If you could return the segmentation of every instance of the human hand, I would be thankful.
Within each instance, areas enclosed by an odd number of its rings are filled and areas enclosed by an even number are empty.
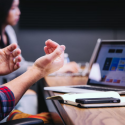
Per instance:
[[[79,68],[76,62],[69,62],[71,63],[64,64],[63,67],[62,67],[56,72],[61,73],[78,73],[79,69]],[[52,53],[57,47],[58,45],[59,47],[59,44],[55,42],[51,42],[53,41],[49,39],[50,40],[47,40],[45,44],[47,45],[44,47],[44,50],[47,55],[48,54]]]
[[[20,67],[19,63],[21,60],[21,56],[19,56],[21,52],[21,50],[19,49],[15,49],[17,48],[17,44],[12,44],[2,49],[0,49],[0,68],[1,66],[0,71],[0,75],[5,75],[10,73],[16,70]]]
[[[52,53],[59,45],[59,44],[55,42],[50,39],[45,42],[46,46],[44,48],[45,53],[48,54]]]
[[[44,50],[47,55],[44,56],[36,60],[34,64],[34,67],[38,69],[43,77],[48,75],[49,74],[50,74],[58,70],[63,66],[64,62],[64,53],[65,47],[64,45],[60,45],[55,42],[51,40],[47,40],[45,44],[47,45],[44,47]]]

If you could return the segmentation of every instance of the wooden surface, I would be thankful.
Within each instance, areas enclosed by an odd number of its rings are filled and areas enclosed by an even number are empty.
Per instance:
[[[75,125],[125,125],[125,107],[116,107],[100,108],[80,108],[73,106],[65,104],[61,104],[63,108],[66,112],[68,116],[73,123]],[[54,95],[58,95],[61,93],[54,93]]]
[[[87,77],[80,77],[82,76],[77,77],[73,76],[75,77],[70,76],[72,77],[68,76],[58,76],[54,77],[50,76],[51,77],[47,77],[45,78],[47,85],[52,87],[53,86],[62,86],[77,85],[83,85],[84,84],[85,85],[88,79]]]
[[[62,117],[64,117],[63,121],[64,120],[65,121],[65,113],[69,119],[70,121],[71,119],[71,125],[73,124],[74,125],[125,125],[125,107],[114,107],[96,108],[80,108],[73,106],[61,103],[62,109],[59,111],[62,116]],[[60,77],[47,77],[46,80],[48,85],[51,86],[67,85],[71,85],[82,84],[82,80],[85,80],[84,83],[85,84],[87,80],[87,78],[75,77],[66,78]],[[53,92],[54,95],[58,95],[62,93],[57,93]],[[62,110],[63,108],[63,113],[61,114]],[[67,125],[69,125],[68,123]],[[72,81],[72,84],[71,83]]]

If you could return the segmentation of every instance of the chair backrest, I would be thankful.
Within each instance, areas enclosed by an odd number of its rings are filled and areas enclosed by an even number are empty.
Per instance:
[[[31,118],[21,118],[23,119],[18,119],[6,122],[0,124],[3,125],[44,125],[44,123],[41,119]]]

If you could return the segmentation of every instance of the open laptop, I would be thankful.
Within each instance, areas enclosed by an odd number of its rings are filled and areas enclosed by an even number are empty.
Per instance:
[[[120,94],[125,94],[125,40],[104,40],[98,39],[93,53],[90,62],[90,68],[91,68],[87,85],[82,85],[64,86],[48,87],[44,87],[44,90],[47,90],[59,92],[74,93],[78,93],[104,91],[116,91]]]

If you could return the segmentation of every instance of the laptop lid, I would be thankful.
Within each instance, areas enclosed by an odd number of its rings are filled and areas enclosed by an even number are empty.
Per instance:
[[[87,85],[102,86],[116,88],[120,88],[125,89],[125,40],[104,40],[98,39],[95,49],[91,58],[90,63],[91,70],[89,75],[89,79],[88,80]]]

